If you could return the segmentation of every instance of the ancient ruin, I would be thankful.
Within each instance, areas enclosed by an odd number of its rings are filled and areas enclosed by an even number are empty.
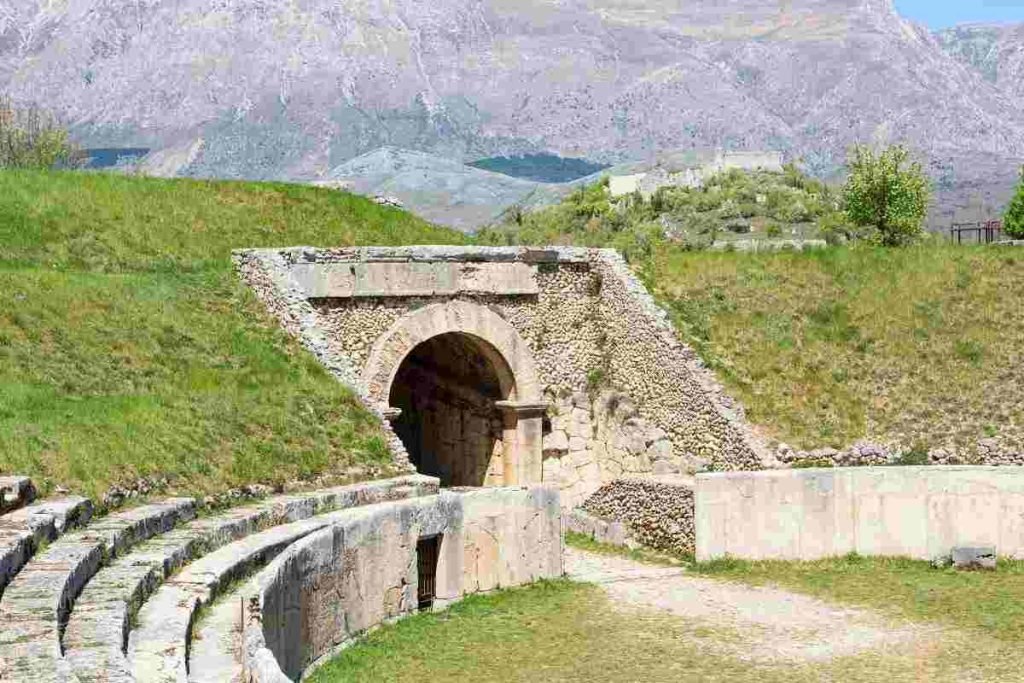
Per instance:
[[[558,487],[564,507],[575,507],[602,485],[627,476],[691,474],[710,463],[720,470],[760,468],[761,461],[738,406],[730,401],[690,348],[680,342],[666,316],[615,251],[560,248],[403,247],[387,248],[251,250],[235,253],[239,270],[269,308],[339,379],[356,390],[368,406],[390,422],[395,457],[449,486],[493,486],[543,483]]]

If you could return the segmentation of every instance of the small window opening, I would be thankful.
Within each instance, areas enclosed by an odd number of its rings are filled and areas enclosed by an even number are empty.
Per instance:
[[[430,610],[434,603],[436,592],[436,576],[441,535],[421,537],[417,543],[418,587],[418,610]]]

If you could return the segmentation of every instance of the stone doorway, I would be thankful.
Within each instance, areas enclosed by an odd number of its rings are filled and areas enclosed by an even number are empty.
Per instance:
[[[499,354],[484,341],[464,333],[453,332],[439,335],[420,343],[402,361],[391,387],[389,402],[395,416],[391,423],[418,471],[424,474],[439,477],[443,486],[467,486],[502,485],[504,481],[504,425],[499,404],[507,399],[511,386],[501,378],[511,376],[508,367],[495,367],[502,362]]]

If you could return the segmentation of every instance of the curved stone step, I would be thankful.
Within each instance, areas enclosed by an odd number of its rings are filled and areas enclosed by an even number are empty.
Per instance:
[[[69,497],[50,500],[21,508],[0,517],[0,600],[6,587],[33,555],[41,543],[55,540],[67,530],[87,524],[92,514],[92,506],[89,500],[79,497]]]
[[[189,565],[161,586],[138,612],[138,627],[131,631],[128,652],[129,667],[134,680],[156,683],[171,682],[187,682],[189,653],[192,631],[200,608],[217,598],[231,582],[247,577],[255,569],[263,566],[291,544],[330,524],[332,519],[329,514],[275,527],[229,544]]]
[[[253,599],[258,603],[259,589],[258,580],[254,578],[241,584],[209,606],[208,610],[194,626],[189,654],[189,683],[244,683],[242,667],[243,636],[245,615],[251,613]]]
[[[61,634],[75,600],[84,586],[107,559],[120,555],[140,541],[167,531],[180,521],[195,517],[195,501],[191,499],[172,499],[158,504],[145,506],[109,516],[94,523],[84,530],[65,535],[31,560],[8,586],[0,603],[0,680],[30,681],[34,683],[73,680],[62,657]]]
[[[420,474],[387,480],[350,485],[302,494],[279,496],[258,504],[197,520],[140,545],[129,554],[116,560],[100,570],[84,589],[76,602],[64,636],[65,655],[79,681],[133,681],[126,656],[131,622],[142,604],[170,575],[195,558],[252,534],[271,527],[308,518],[318,513],[437,493],[438,481]]]

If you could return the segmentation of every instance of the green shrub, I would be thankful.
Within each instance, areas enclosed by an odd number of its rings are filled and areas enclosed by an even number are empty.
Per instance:
[[[908,451],[901,454],[893,464],[896,466],[925,466],[930,464],[930,461],[927,447],[922,444],[916,444]]]
[[[1024,239],[1024,167],[1021,168],[1021,179],[1015,194],[1008,207],[1004,219],[1004,228],[1007,235],[1016,239]]]
[[[0,96],[0,168],[47,169],[75,164],[80,156],[79,150],[71,143],[67,132],[53,116],[34,106],[16,108],[9,97]]]
[[[893,146],[877,153],[869,147],[861,145],[854,148],[849,162],[850,174],[844,189],[845,210],[853,224],[873,229],[875,241],[887,246],[900,246],[914,242],[922,235],[931,193],[930,183],[920,163],[911,161],[909,151],[901,146]]]

